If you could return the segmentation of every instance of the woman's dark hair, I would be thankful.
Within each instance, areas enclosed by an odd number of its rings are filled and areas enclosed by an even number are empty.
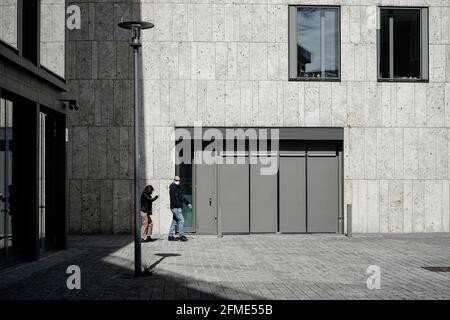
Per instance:
[[[144,189],[143,191],[144,193],[151,194],[154,190],[153,186],[151,185],[147,185]]]

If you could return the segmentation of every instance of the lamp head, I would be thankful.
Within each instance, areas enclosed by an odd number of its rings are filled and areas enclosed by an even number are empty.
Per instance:
[[[154,24],[149,22],[141,21],[129,21],[123,22],[123,21],[119,23],[118,26],[124,29],[134,29],[132,28],[146,29],[153,28],[154,26]]]
[[[149,22],[141,21],[129,21],[123,22],[123,21],[118,24],[119,28],[127,29],[131,29],[132,31],[132,37],[131,46],[135,48],[137,48],[141,46],[140,37],[140,31],[144,29],[149,29],[154,27],[154,24]]]

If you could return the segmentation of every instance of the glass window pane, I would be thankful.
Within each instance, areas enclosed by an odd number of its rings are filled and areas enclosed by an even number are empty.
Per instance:
[[[17,0],[0,0],[0,39],[13,47],[17,48]]]
[[[6,233],[6,224],[7,194],[5,182],[6,169],[5,165],[6,155],[6,119],[5,100],[0,98],[0,266],[6,262],[6,255],[5,244],[7,240]]]
[[[179,174],[181,181],[180,188],[181,186],[181,191],[184,197],[191,203],[193,202],[192,191],[192,164],[184,164],[184,163],[179,166]],[[185,205],[183,205],[182,212],[185,220],[184,227],[187,228],[193,228],[193,218],[192,209]]]
[[[321,14],[319,9],[313,8],[298,8],[297,22],[298,20],[297,42],[298,77],[320,77],[321,73],[321,58],[320,35],[320,26]]]
[[[390,73],[390,61],[389,54],[390,50],[389,43],[389,22],[390,10],[382,9],[380,13],[380,55],[379,59],[380,67],[380,77],[385,78],[389,78],[390,76],[389,71]]]
[[[12,186],[13,142],[13,104],[10,100],[0,99],[0,265],[6,263],[13,242],[12,235],[13,230],[12,225],[13,206],[12,195],[13,186]]]
[[[394,10],[393,14],[394,20],[394,78],[401,78],[416,79],[420,78],[420,47],[421,43],[420,36],[420,10],[406,9],[404,10]]]
[[[313,78],[339,78],[339,13],[338,8],[327,8],[299,7],[297,10],[297,73],[298,77]]]
[[[339,77],[339,73],[338,71],[339,67],[338,54],[339,54],[338,31],[339,26],[338,21],[338,9],[324,9],[324,30],[323,30],[325,49],[324,47],[325,57],[324,56],[325,76],[328,77]]]
[[[421,79],[421,9],[380,9],[380,50],[379,54],[380,74],[380,78],[407,79]]]
[[[40,61],[41,65],[50,71],[63,78],[65,75],[65,0],[41,0],[41,11],[40,50]]]

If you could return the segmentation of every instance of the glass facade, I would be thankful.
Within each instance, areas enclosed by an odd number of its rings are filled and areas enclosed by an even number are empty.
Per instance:
[[[40,65],[62,78],[65,78],[65,0],[41,0],[41,14],[40,23],[41,27],[40,32]]]
[[[0,90],[0,268],[22,261],[39,259],[42,249],[46,250],[50,248],[63,249],[66,244],[65,187],[65,141],[66,115],[60,108],[60,93],[65,91],[64,75],[65,65],[65,0],[0,0],[0,52],[2,63]],[[42,105],[44,100],[49,106]],[[26,90],[21,86],[26,83]]]
[[[179,167],[179,171],[178,175],[180,176],[181,182],[180,186],[182,191],[183,195],[191,204],[193,200],[192,183],[192,164],[180,164]],[[183,205],[183,214],[185,221],[184,226],[187,231],[192,231],[193,227],[193,216],[192,209],[185,205]]]
[[[17,0],[0,0],[0,40],[16,48],[17,48]]]
[[[11,101],[4,99],[0,99],[0,263],[6,261],[11,253],[13,238],[13,225],[12,227],[14,213],[13,200],[13,178],[12,174],[13,154],[12,150],[13,144],[13,104]]]
[[[297,7],[297,16],[297,77],[302,78],[339,78],[339,8],[329,7]]]

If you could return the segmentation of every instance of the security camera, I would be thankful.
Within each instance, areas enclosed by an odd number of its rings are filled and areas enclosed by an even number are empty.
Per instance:
[[[77,106],[76,100],[69,100],[69,108],[70,110],[74,110],[77,111],[78,109],[78,104]]]
[[[67,103],[68,103],[69,110],[75,110],[75,111],[79,110],[79,108],[77,104],[77,101],[72,99],[66,99],[62,100],[59,100]]]

